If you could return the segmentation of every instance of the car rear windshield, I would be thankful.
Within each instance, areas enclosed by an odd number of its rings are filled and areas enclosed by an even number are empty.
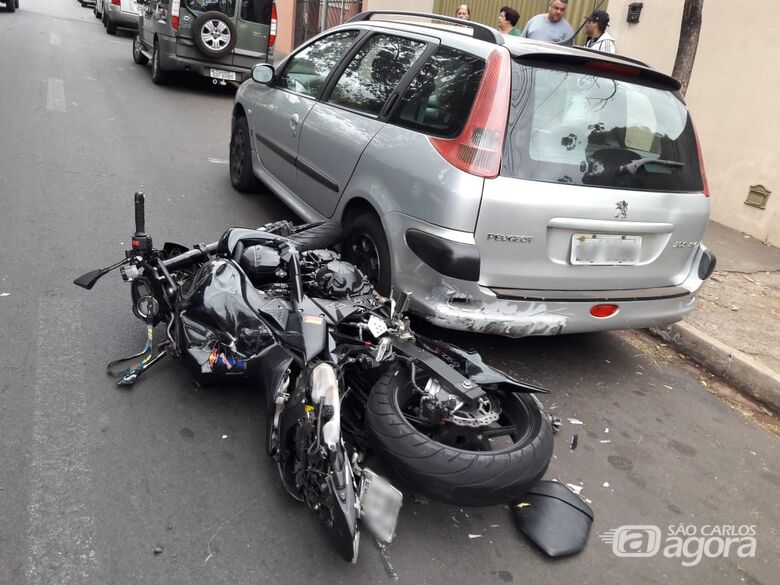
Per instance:
[[[703,189],[696,139],[690,118],[684,104],[670,91],[591,73],[585,70],[564,70],[535,66],[512,61],[512,97],[501,174],[505,176],[542,181],[627,189],[681,192],[699,191]]]

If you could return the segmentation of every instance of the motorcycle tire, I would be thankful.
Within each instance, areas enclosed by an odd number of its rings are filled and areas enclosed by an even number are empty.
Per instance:
[[[295,232],[287,238],[295,242],[299,251],[303,251],[330,248],[341,240],[342,236],[342,230],[341,225],[338,222],[326,221],[298,226]]]
[[[408,419],[410,404],[414,403],[416,394],[408,367],[400,365],[389,369],[372,389],[366,411],[366,425],[372,444],[380,457],[413,491],[443,503],[462,506],[488,506],[504,504],[521,497],[544,475],[553,454],[553,431],[548,417],[541,410],[534,397],[519,393],[493,393],[501,405],[501,417],[492,425],[471,429],[448,422],[441,426],[432,426],[425,433]],[[496,441],[503,436],[509,438],[509,444],[494,450],[493,440],[484,438],[483,433],[494,435]],[[417,386],[424,387],[428,374],[417,370]],[[509,429],[511,425],[520,430],[513,434],[502,432],[500,428]]]

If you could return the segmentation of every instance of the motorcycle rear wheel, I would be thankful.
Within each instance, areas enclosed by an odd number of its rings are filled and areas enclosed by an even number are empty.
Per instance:
[[[543,476],[552,458],[553,436],[551,424],[532,396],[526,394],[498,392],[493,394],[501,408],[500,418],[491,424],[474,428],[463,427],[447,421],[443,426],[426,425],[414,412],[420,396],[412,386],[410,369],[400,365],[389,370],[375,385],[370,395],[366,412],[366,425],[373,444],[380,456],[411,489],[434,500],[461,506],[486,506],[504,504],[520,497]],[[423,389],[429,375],[419,370],[416,375],[417,385]]]

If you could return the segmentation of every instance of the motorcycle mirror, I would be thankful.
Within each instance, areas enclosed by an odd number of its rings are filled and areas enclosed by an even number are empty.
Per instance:
[[[79,277],[73,281],[75,285],[79,286],[88,290],[90,290],[99,279],[108,272],[108,269],[97,269],[84,274]]]

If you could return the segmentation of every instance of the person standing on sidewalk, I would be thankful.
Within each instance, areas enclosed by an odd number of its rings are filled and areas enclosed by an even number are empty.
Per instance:
[[[514,9],[508,6],[502,6],[499,11],[498,20],[499,25],[498,28],[501,34],[509,36],[520,36],[520,31],[515,27],[519,19],[519,13]]]
[[[607,53],[616,53],[616,43],[614,38],[606,31],[610,18],[607,12],[602,10],[595,11],[587,18],[585,27],[588,38],[584,47]]]
[[[470,11],[467,4],[460,4],[457,9],[455,15],[456,18],[464,20],[470,20]]]
[[[564,17],[568,4],[569,0],[550,0],[547,13],[540,14],[533,17],[529,20],[522,32],[521,36],[532,39],[556,43],[561,43],[569,40],[574,36],[574,32],[571,26]]]

